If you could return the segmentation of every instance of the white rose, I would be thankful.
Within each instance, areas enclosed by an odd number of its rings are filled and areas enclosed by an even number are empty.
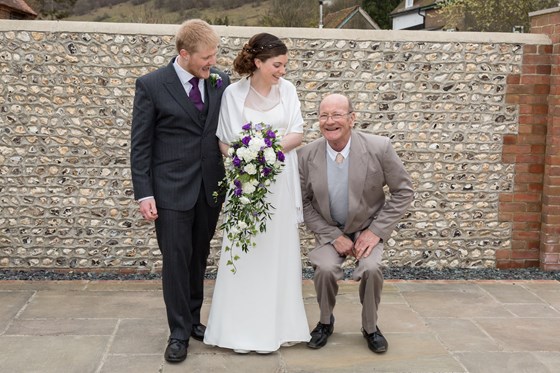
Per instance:
[[[239,158],[243,159],[245,154],[247,151],[247,149],[242,147],[243,148],[238,148],[236,152],[236,154]]]
[[[246,162],[248,163],[255,159],[256,159],[257,153],[258,152],[252,151],[253,150],[247,148],[240,157]]]
[[[233,147],[229,147],[228,150],[228,152],[227,152],[230,157],[234,154],[234,150],[235,151]]]
[[[268,164],[273,164],[276,160],[276,154],[272,148],[266,148],[263,153],[265,159]]]
[[[248,204],[250,204],[251,201],[246,197],[245,196],[241,196],[239,199],[240,202],[245,205]]]
[[[254,138],[250,140],[249,145],[249,149],[253,150],[251,151],[256,151],[258,152],[261,148],[265,146],[265,144],[264,139],[260,138]]]
[[[238,227],[241,229],[245,229],[249,226],[243,221],[239,221],[238,223]]]
[[[242,187],[243,193],[246,194],[251,194],[256,190],[255,186],[250,183],[244,183]]]
[[[257,170],[256,166],[253,164],[248,164],[244,167],[244,171],[250,175],[252,175],[256,174]]]

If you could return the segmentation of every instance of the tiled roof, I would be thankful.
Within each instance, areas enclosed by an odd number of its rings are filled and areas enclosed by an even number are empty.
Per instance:
[[[19,11],[27,14],[31,14],[37,16],[37,13],[23,0],[0,0],[0,5],[4,5],[8,7]]]
[[[361,13],[363,18],[369,23],[371,23],[374,28],[379,29],[379,27],[369,16],[365,15],[366,13],[361,10],[360,6],[355,6],[343,9],[336,12],[330,13],[325,16],[323,24],[324,24],[323,28],[338,28],[342,25],[344,21],[349,19],[356,15],[357,13]]]
[[[324,27],[327,28],[335,28],[341,23],[356,10],[359,6],[353,6],[355,7],[346,8],[336,12],[330,13],[325,16],[324,23]]]

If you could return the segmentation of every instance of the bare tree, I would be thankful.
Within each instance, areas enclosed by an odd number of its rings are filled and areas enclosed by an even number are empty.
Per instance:
[[[316,27],[318,24],[318,19],[319,15],[318,2],[313,1],[291,0],[272,0],[272,9],[262,20],[263,25],[267,26],[284,27]]]

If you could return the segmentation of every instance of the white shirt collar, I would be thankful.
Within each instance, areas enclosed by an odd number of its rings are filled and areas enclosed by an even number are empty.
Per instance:
[[[189,81],[195,76],[190,73],[181,67],[178,63],[178,56],[174,60],[173,66],[188,96],[192,87],[192,85]],[[199,88],[203,101],[205,96],[204,93],[204,79],[199,79]]]
[[[333,160],[335,160],[336,156],[339,152],[335,151],[330,145],[327,141],[327,153],[329,157]],[[351,136],[348,142],[344,148],[340,152],[344,157],[345,159],[348,158],[350,150],[351,140]]]

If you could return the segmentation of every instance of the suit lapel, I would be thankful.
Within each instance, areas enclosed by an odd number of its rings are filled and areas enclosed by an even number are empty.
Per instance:
[[[310,176],[312,177],[311,182],[314,187],[315,198],[317,201],[322,216],[328,217],[328,222],[334,224],[330,211],[330,200],[328,188],[328,181],[326,157],[326,140],[323,138],[318,144],[312,157]]]
[[[200,113],[198,110],[190,100],[173,66],[174,58],[167,68],[167,78],[164,84],[166,88],[177,103],[192,119],[194,123],[196,123],[201,126],[205,125],[200,118]]]
[[[360,201],[363,194],[366,181],[368,162],[369,158],[363,155],[367,155],[367,150],[362,142],[360,137],[353,132],[352,135],[352,140],[349,156],[348,187],[348,213],[345,226],[345,231],[352,233],[352,224],[358,211],[360,211]]]
[[[208,108],[206,119],[205,121],[212,120],[212,115],[209,113],[219,112],[219,107],[217,107],[218,99],[218,91],[217,87],[213,87],[211,83],[210,84],[210,79],[205,79],[205,89],[207,101],[205,104]],[[205,126],[206,128],[210,128],[212,126]]]

